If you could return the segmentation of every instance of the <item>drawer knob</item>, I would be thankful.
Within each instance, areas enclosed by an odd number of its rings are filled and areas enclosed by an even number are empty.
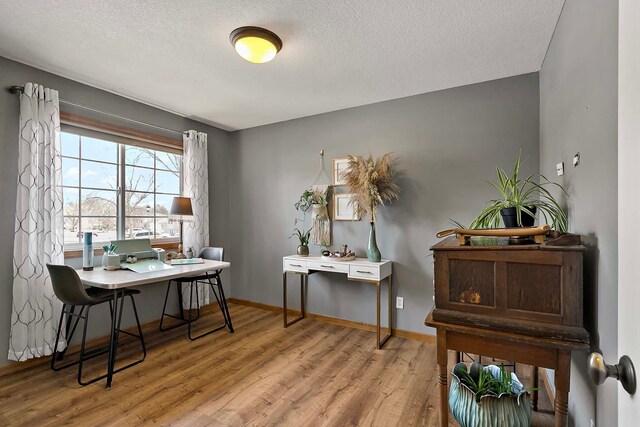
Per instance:
[[[627,355],[623,355],[619,360],[618,364],[614,365],[607,365],[601,353],[594,352],[589,356],[588,363],[588,373],[593,382],[597,385],[601,385],[609,377],[615,378],[620,381],[623,387],[629,394],[633,395],[636,390],[636,378],[634,366],[631,360]]]
[[[356,270],[357,273],[368,274],[372,274],[371,272],[367,271]]]
[[[321,265],[321,267],[325,268],[329,268],[333,269],[336,267],[329,265]]]
[[[291,266],[296,267],[300,267],[301,269],[302,265],[298,264],[291,264]]]

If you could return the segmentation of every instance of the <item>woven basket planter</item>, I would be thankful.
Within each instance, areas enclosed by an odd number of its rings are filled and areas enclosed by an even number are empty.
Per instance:
[[[465,364],[457,364],[452,373],[449,395],[449,407],[454,417],[462,427],[531,427],[532,407],[531,397],[528,392],[521,390],[515,395],[503,394],[497,397],[489,395],[482,396],[479,403],[476,399],[476,395],[455,373],[457,366]]]

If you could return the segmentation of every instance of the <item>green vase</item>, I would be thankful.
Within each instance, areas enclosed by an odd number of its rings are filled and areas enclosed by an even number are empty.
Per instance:
[[[376,239],[375,224],[371,221],[371,225],[367,250],[367,256],[369,261],[374,262],[381,262],[381,254],[377,246]]]

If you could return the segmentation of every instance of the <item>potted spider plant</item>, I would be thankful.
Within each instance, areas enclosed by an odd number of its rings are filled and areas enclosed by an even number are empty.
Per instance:
[[[471,223],[470,228],[474,229],[491,228],[499,228],[501,218],[506,228],[519,227],[529,227],[534,225],[536,213],[540,214],[541,218],[555,230],[561,232],[568,232],[568,218],[565,211],[556,200],[548,189],[552,187],[558,188],[563,194],[568,195],[562,186],[548,180],[544,175],[539,175],[541,182],[536,182],[534,175],[529,175],[524,180],[520,178],[521,155],[519,154],[514,165],[513,170],[510,174],[500,167],[496,167],[496,182],[486,181],[496,189],[500,197],[489,201],[483,209]]]
[[[297,254],[301,256],[309,256],[309,249],[308,245],[311,232],[311,228],[305,232],[297,228],[294,228],[294,231],[289,238],[296,236],[299,241],[299,245],[297,249]]]
[[[500,426],[521,427],[531,427],[532,404],[529,392],[525,389],[514,373],[508,374],[503,365],[499,367],[494,365],[484,367],[478,363],[472,363],[468,371],[465,363],[457,363],[452,372],[449,394],[449,407],[454,417],[462,427],[496,427]]]

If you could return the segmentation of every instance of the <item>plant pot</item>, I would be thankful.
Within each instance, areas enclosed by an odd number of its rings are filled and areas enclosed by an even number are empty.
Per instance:
[[[297,254],[300,256],[308,256],[309,254],[309,247],[306,245],[299,245],[297,249]]]
[[[509,208],[504,208],[500,211],[505,227],[509,228],[530,227],[534,225],[535,220],[535,216],[530,215],[524,211],[521,212],[521,219],[522,225],[518,225],[517,215],[517,211],[515,207]],[[529,207],[527,208],[535,214],[536,212],[536,207]]]
[[[111,271],[120,269],[120,255],[116,254],[104,254],[103,257],[103,269]]]
[[[456,372],[463,363],[456,365],[452,371],[449,395],[449,407],[454,417],[462,427],[497,427],[501,426],[520,427],[531,427],[532,404],[530,394],[523,390],[515,395],[503,394],[499,396],[483,395],[478,403],[476,395],[466,384],[462,383]],[[466,364],[463,369],[466,371]]]
[[[377,246],[376,238],[375,225],[372,221],[370,224],[371,225],[368,243],[367,250],[367,257],[369,261],[374,262],[381,262],[381,254]]]

